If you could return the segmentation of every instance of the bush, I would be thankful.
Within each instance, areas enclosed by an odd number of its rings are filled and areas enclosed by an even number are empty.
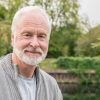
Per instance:
[[[68,68],[74,69],[72,68],[85,69],[99,69],[100,63],[100,58],[98,57],[59,57],[56,62],[56,63],[59,68],[63,68],[70,69]]]

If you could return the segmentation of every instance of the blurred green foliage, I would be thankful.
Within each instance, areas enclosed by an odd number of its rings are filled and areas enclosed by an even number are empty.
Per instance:
[[[57,66],[61,68],[69,69],[73,69],[84,70],[82,71],[90,69],[94,69],[98,71],[99,70],[100,72],[100,67],[99,69],[100,63],[100,57],[59,57],[56,62]]]
[[[95,56],[99,56],[100,54],[100,46],[98,46],[94,48],[93,47],[93,43],[98,44],[100,41],[97,39],[100,38],[100,25],[97,26],[89,30],[89,32],[85,34],[81,34],[81,35],[76,42],[76,47],[74,48],[75,52],[75,55],[78,56],[91,56],[91,57]]]
[[[34,0],[34,3],[30,5],[36,5],[35,4],[43,6],[46,10],[50,16],[50,17],[52,24],[52,29],[50,42],[49,47],[48,58],[56,58],[60,56],[99,56],[100,54],[100,47],[92,48],[92,44],[94,43],[98,43],[99,41],[96,39],[100,37],[100,26],[94,27],[96,28],[89,29],[89,32],[84,33],[84,32],[88,25],[89,27],[89,23],[88,23],[79,17],[78,13],[79,7],[80,6],[77,0],[66,0],[66,3],[65,0],[45,0],[47,1],[41,0]],[[5,4],[0,4],[0,56],[6,54],[10,52],[12,52],[11,41],[11,33],[10,28],[12,19],[16,11],[20,8],[26,5],[29,5],[29,4],[28,0],[16,0],[18,1],[11,0],[7,0],[9,1],[5,1]]]
[[[11,50],[11,45],[10,32],[10,22],[6,21],[1,21],[0,24],[0,56],[4,55],[10,52],[11,52],[12,48]]]
[[[50,44],[49,48],[48,57],[53,57],[66,56],[66,55],[70,56],[74,56],[75,54],[75,53],[74,49],[76,45],[75,42],[83,31],[82,32],[83,25],[85,26],[83,19],[80,19],[78,13],[79,8],[79,4],[77,0],[66,0],[66,3],[65,0],[45,0],[47,1],[41,0],[34,0],[34,3],[30,5],[35,5],[35,4],[43,6],[46,10],[50,16],[50,17],[52,24],[52,31],[51,35]],[[4,4],[0,4],[0,36],[1,34],[0,41],[0,55],[2,55],[7,54],[7,53],[12,51],[11,46],[9,42],[11,42],[10,37],[11,34],[10,29],[12,19],[16,11],[20,8],[26,5],[29,5],[29,1],[27,0],[6,0],[8,1],[4,1]],[[3,42],[8,41],[5,43]]]

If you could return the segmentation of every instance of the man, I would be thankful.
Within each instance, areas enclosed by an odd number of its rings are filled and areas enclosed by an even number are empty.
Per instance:
[[[45,59],[46,56],[48,51],[48,47],[51,30],[51,26],[48,15],[47,14],[41,7],[35,6],[28,6],[19,10],[15,15],[13,19],[11,29],[12,33],[11,36],[13,51],[13,53],[7,55],[0,59],[0,100],[62,100],[62,95],[60,90],[55,79],[39,68],[38,65],[41,61]]]

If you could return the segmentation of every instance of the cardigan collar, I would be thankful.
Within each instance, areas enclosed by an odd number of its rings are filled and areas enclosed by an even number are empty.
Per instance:
[[[18,76],[18,69],[17,65],[12,63],[12,53],[11,53],[9,54],[8,54],[1,59],[1,62],[3,66],[4,71],[13,79],[16,80]],[[39,76],[39,67],[36,67],[35,74],[36,78],[36,82],[39,82],[40,78],[39,80],[40,77]]]

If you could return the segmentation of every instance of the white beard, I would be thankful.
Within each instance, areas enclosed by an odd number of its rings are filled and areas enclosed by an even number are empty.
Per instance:
[[[16,55],[17,55],[20,60],[27,64],[34,66],[36,66],[44,60],[47,54],[47,51],[45,54],[41,49],[41,54],[43,54],[39,57],[34,56],[32,57],[27,56],[24,52],[26,49],[25,47],[25,50],[21,50],[15,47],[14,46],[14,50],[13,50]],[[31,50],[30,47],[29,50]],[[28,48],[27,47],[27,49],[28,49]],[[38,52],[38,51],[37,50],[37,52]]]

